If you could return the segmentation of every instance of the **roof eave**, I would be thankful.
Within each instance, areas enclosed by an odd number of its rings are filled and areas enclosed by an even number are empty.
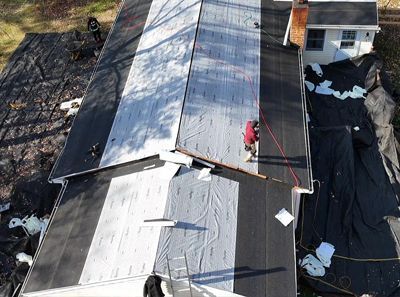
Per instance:
[[[374,30],[379,31],[380,29],[381,28],[377,25],[335,25],[315,24],[307,24],[306,28],[309,29],[347,29],[366,30]]]

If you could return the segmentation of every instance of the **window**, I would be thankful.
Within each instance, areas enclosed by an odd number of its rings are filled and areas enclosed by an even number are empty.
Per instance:
[[[309,29],[308,32],[307,39],[306,50],[323,50],[325,35],[325,30],[323,30]]]
[[[356,36],[357,31],[348,30],[344,30],[342,33],[342,40],[340,45],[340,49],[350,49],[354,48]]]

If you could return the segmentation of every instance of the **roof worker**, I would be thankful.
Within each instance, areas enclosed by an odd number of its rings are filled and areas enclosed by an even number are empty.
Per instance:
[[[100,42],[102,41],[100,29],[101,26],[97,19],[93,17],[89,17],[88,20],[88,31],[92,32],[94,37],[95,41],[99,43]]]
[[[245,150],[249,152],[248,154],[244,160],[246,162],[251,162],[253,158],[256,154],[257,152],[256,147],[256,143],[259,139],[259,123],[256,119],[251,121],[247,121],[246,126],[246,130],[244,136],[244,138]]]

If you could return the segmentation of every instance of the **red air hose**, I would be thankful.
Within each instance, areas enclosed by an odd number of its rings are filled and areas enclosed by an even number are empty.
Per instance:
[[[253,97],[257,105],[261,115],[264,124],[272,138],[276,146],[284,159],[287,166],[294,180],[294,183],[297,188],[300,184],[297,176],[289,162],[283,149],[272,130],[265,117],[262,109],[260,105],[255,91],[253,82],[250,76],[241,69],[233,66],[224,62],[213,57],[204,50],[200,44],[196,42],[195,47],[199,49],[218,64],[226,65],[234,70],[235,72],[240,73],[244,76],[250,85],[252,91]]]

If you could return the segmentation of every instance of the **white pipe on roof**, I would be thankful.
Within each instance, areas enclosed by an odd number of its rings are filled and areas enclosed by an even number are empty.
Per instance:
[[[288,23],[285,34],[284,39],[283,45],[286,46],[289,38],[289,33],[292,21],[292,12],[291,10],[290,16],[288,22]]]

